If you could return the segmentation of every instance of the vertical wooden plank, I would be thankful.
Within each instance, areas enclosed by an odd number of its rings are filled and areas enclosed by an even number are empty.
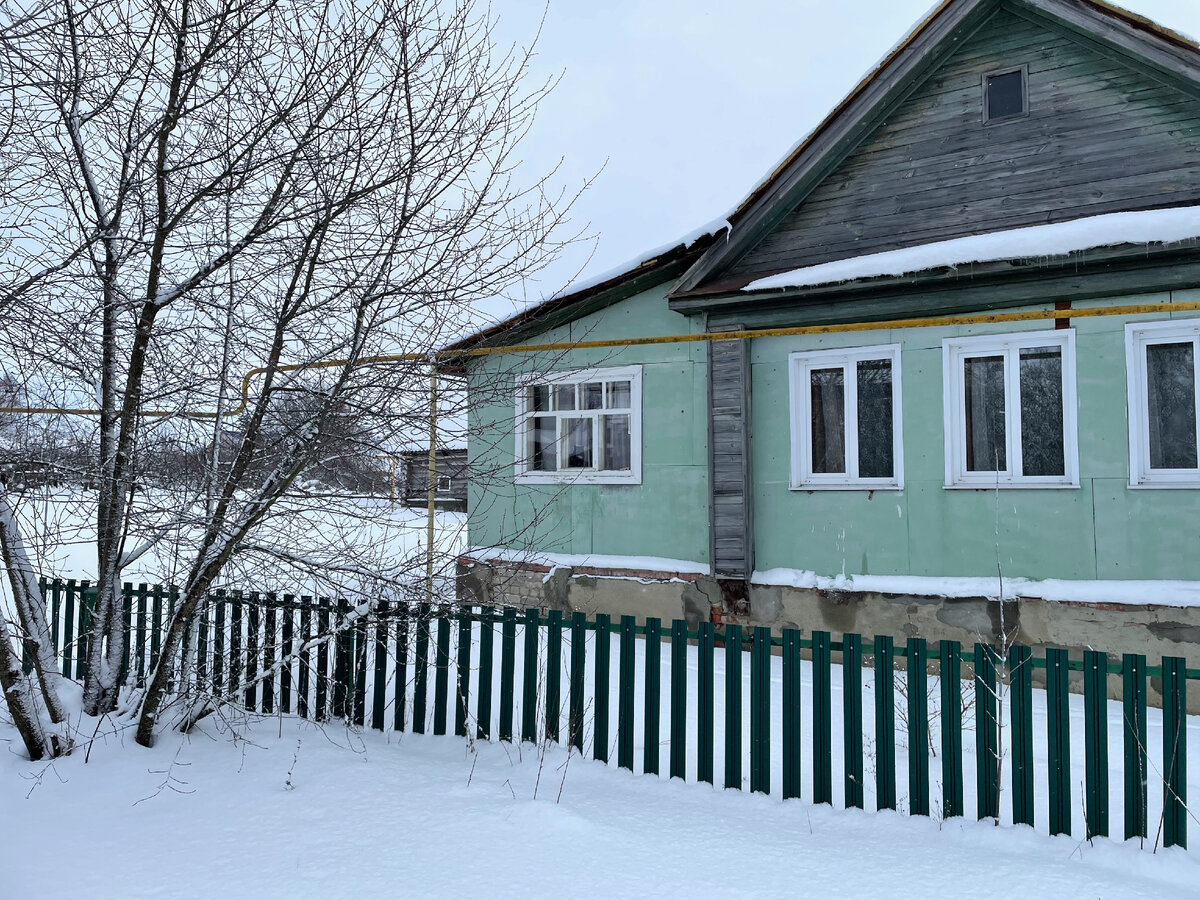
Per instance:
[[[63,632],[62,671],[63,678],[70,678],[72,671],[72,657],[75,650],[74,628],[75,624],[77,587],[74,579],[68,579],[64,587],[65,607],[62,626]]]
[[[226,603],[224,590],[218,589],[214,594],[212,600],[214,625],[213,632],[213,645],[212,686],[214,693],[219,696],[224,692],[226,673]]]
[[[146,654],[148,642],[147,625],[148,601],[149,586],[141,582],[137,587],[136,602],[136,642],[135,646],[136,666],[136,684],[140,687],[144,687],[146,683]]]
[[[1033,733],[1032,694],[1032,653],[1030,648],[1017,645],[1009,649],[1010,685],[1010,715],[1012,738],[1012,804],[1014,824],[1034,825],[1035,818],[1034,803],[1034,765],[1032,745]]]
[[[163,586],[157,583],[153,589],[151,601],[150,665],[151,672],[157,670],[158,663],[161,655],[161,645],[163,626]]]
[[[688,631],[686,621],[677,619],[672,621],[671,642],[670,748],[670,777],[686,780],[687,724],[687,647]]]
[[[1088,839],[1094,836],[1109,836],[1109,809],[1107,691],[1107,654],[1087,649],[1084,654],[1085,767],[1085,807]]]
[[[714,784],[715,693],[714,676],[714,627],[712,622],[700,622],[698,626],[698,674],[697,697],[698,732],[697,743],[697,763],[698,781]]]
[[[619,632],[618,692],[618,767],[632,771],[634,762],[634,721],[636,623],[633,616],[625,615],[620,619]]]
[[[264,597],[264,626],[262,659],[263,663],[262,701],[261,708],[263,713],[270,714],[274,712],[275,675],[274,677],[277,618],[277,599],[275,593],[267,593]]]
[[[540,627],[540,617],[537,608],[528,608],[525,613],[522,691],[521,741],[534,744],[538,743],[538,732],[537,727],[538,711],[537,692],[539,676],[538,667],[538,658]]]
[[[428,604],[420,604],[417,609],[416,631],[414,657],[414,689],[412,729],[414,733],[425,734],[427,719],[429,648],[430,640],[430,621],[431,611]]]
[[[297,710],[300,717],[306,719],[310,716],[309,694],[310,682],[310,674],[312,667],[312,650],[306,647],[301,653],[299,658],[297,692]],[[312,626],[312,612],[313,602],[311,597],[302,595],[299,602],[300,606],[299,627],[302,646],[306,645],[313,637]]]
[[[909,795],[911,815],[929,815],[929,736],[928,713],[927,650],[925,638],[909,638],[907,642],[907,703],[908,725]]]
[[[661,620],[657,618],[647,618],[645,630],[645,667],[644,686],[643,773],[659,774],[660,762],[660,717],[662,629]]]
[[[366,616],[360,616],[355,623],[352,631],[353,651],[352,656],[353,664],[350,694],[352,701],[352,722],[362,728],[365,724],[367,657],[368,653],[368,624]],[[264,681],[264,705],[267,698],[268,683]]]
[[[864,768],[862,691],[862,654],[861,635],[854,633],[844,633],[842,639],[843,717],[844,801],[846,808],[864,808],[863,772]]]
[[[977,818],[981,820],[986,818],[995,819],[999,818],[1000,784],[998,694],[996,671],[996,651],[989,645],[976,642],[974,653],[975,678],[974,683],[976,718],[977,794]]]
[[[1069,663],[1067,651],[1062,649],[1047,649],[1046,656],[1047,737],[1048,787],[1049,796],[1048,823],[1050,835],[1071,834],[1070,736],[1069,719]]]
[[[942,640],[940,646],[942,781],[942,814],[944,818],[963,817],[964,799],[963,756],[962,733],[961,644],[956,641]]]
[[[476,713],[476,737],[480,740],[490,740],[491,733],[494,651],[494,609],[488,605],[480,608],[479,686]]]
[[[385,726],[387,675],[387,659],[389,639],[389,626],[390,608],[387,600],[380,600],[377,607],[377,620],[375,626],[373,654],[374,671],[373,682],[371,726],[374,730],[383,731]],[[290,614],[286,611],[289,598],[285,597],[285,624],[290,620]],[[285,636],[285,644],[290,643],[290,638]],[[289,671],[285,667],[284,675]]]
[[[611,652],[610,629],[610,615],[601,613],[596,616],[595,630],[596,634],[596,652],[594,682],[595,688],[595,705],[593,745],[593,756],[596,760],[608,762],[609,709],[611,684],[610,679],[610,660]]]
[[[742,630],[740,624],[728,624],[725,630],[724,662],[725,666],[725,739],[724,747],[725,771],[724,785],[726,789],[733,788],[742,789],[742,694],[741,690],[743,641]]]
[[[828,631],[814,631],[812,640],[813,702],[813,803],[832,804],[831,671],[831,639]]]
[[[457,663],[456,668],[457,686],[455,710],[455,735],[465,738],[468,734],[469,702],[471,675],[471,655],[473,624],[472,612],[470,606],[459,609],[457,620],[458,624]]]
[[[558,743],[560,738],[562,653],[562,612],[556,609],[548,611],[546,627],[547,648],[546,653],[545,730],[546,739]]]
[[[290,714],[293,708],[292,701],[294,634],[295,596],[290,594],[285,594],[282,601],[281,611],[281,658],[283,662],[280,674],[280,701],[281,711],[285,714]]]
[[[584,717],[585,701],[584,697],[586,654],[586,615],[581,612],[572,613],[571,631],[569,704],[568,717],[568,744],[582,754],[584,747]]]
[[[515,694],[515,652],[516,630],[516,608],[506,607],[502,612],[501,635],[501,667],[499,741],[512,742]]]
[[[242,656],[241,650],[242,644],[242,594],[239,589],[232,592],[229,608],[230,618],[229,660],[229,682],[228,693],[231,698],[236,696],[241,686]],[[319,704],[318,720],[324,716],[323,704]],[[328,614],[326,614],[322,633],[326,633],[328,626]],[[323,681],[318,683],[323,686]]]
[[[450,623],[444,609],[440,607],[436,620],[434,714],[433,733],[438,736],[447,734],[450,654]]]
[[[876,636],[873,642],[875,686],[876,798],[877,809],[896,809],[896,776],[894,646],[894,639],[890,636]]]
[[[782,729],[783,799],[797,798],[801,796],[802,762],[802,672],[801,631],[786,627],[782,632]]]
[[[1163,847],[1179,846],[1187,848],[1187,760],[1186,659],[1178,657],[1164,657],[1162,661],[1163,701],[1163,759],[1164,804]]]

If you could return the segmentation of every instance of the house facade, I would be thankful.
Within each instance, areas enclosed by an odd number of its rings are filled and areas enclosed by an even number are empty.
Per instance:
[[[1188,655],[1200,627],[1200,257],[1200,50],[1175,34],[1094,0],[946,0],[889,55],[718,231],[645,261],[631,271],[542,305],[456,346],[471,392],[469,550],[459,562],[463,598],[673,618],[706,618],[972,641],[1006,631],[1022,642]]]

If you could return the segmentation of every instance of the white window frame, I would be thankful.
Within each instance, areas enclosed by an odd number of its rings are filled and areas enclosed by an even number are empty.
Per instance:
[[[1196,368],[1197,402],[1197,426],[1200,431],[1200,319],[1192,319],[1127,324],[1125,328],[1126,346],[1129,449],[1129,483],[1131,488],[1200,488],[1200,467],[1187,469],[1150,469],[1150,460],[1148,398],[1146,352],[1148,345],[1163,343],[1181,343],[1190,339],[1194,344],[1193,363]]]
[[[594,368],[577,370],[527,374],[516,378],[516,409],[515,482],[526,484],[641,484],[642,436],[642,368],[638,366]],[[529,430],[535,415],[545,415],[529,409],[528,388],[537,385],[557,386],[599,381],[626,381],[630,381],[630,468],[626,470],[604,470],[597,468],[562,468],[552,472],[531,469],[528,465]],[[599,456],[602,437],[599,433],[598,417],[611,411],[609,409],[571,411],[570,418],[594,418],[597,422],[593,436],[595,455]]]
[[[901,396],[901,349],[899,344],[892,344],[829,350],[799,351],[789,354],[789,381],[791,420],[791,467],[790,490],[903,490],[903,450]],[[864,360],[889,360],[892,366],[893,476],[888,478],[858,476],[858,432],[856,363]],[[847,473],[813,473],[812,449],[810,371],[840,367],[846,372],[844,383],[845,458]]]
[[[944,339],[943,344],[943,376],[945,488],[1079,488],[1078,457],[1075,329],[1048,330]],[[1064,474],[1060,476],[1022,475],[1019,351],[1028,347],[1058,346],[1062,348],[1064,464]],[[966,466],[966,440],[964,362],[969,357],[1003,355],[1005,362],[1005,429],[1007,469],[1003,472],[985,471],[967,471]]]

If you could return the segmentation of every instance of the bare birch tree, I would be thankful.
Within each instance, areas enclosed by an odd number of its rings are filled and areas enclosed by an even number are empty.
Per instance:
[[[138,743],[204,712],[186,704],[166,705],[191,615],[203,609],[211,588],[243,552],[304,559],[304,533],[286,518],[305,507],[301,482],[334,435],[370,454],[402,433],[428,371],[425,361],[372,363],[374,356],[429,353],[464,327],[475,301],[504,294],[555,255],[567,201],[547,193],[545,180],[518,184],[514,152],[547,85],[523,86],[529,53],[495,49],[489,17],[469,0],[132,0],[126,3],[46,0],[0,5],[1,176],[0,371],[23,382],[25,406],[97,410],[95,417],[68,417],[79,439],[92,448],[88,515],[94,518],[97,593],[82,693],[83,715],[114,713],[135,724]],[[0,618],[0,683],[31,757],[60,753],[69,748],[67,692],[56,670],[33,561],[22,537],[18,492],[0,487],[0,535],[13,619]],[[145,691],[122,691],[121,572],[169,539],[181,546],[180,596]],[[199,477],[154,490],[143,480],[147,448],[164,440],[208,448]],[[27,678],[13,649],[18,637],[37,648]]]

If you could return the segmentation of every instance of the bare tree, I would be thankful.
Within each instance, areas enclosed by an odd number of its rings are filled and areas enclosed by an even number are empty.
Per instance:
[[[327,447],[386,448],[408,425],[409,397],[426,382],[429,354],[470,322],[473,302],[506,293],[556,254],[569,197],[548,194],[546,179],[518,184],[514,151],[548,85],[523,87],[529,52],[494,48],[491,20],[469,0],[380,0],[367,4],[325,0],[137,0],[127,3],[47,0],[0,5],[0,94],[3,98],[0,214],[0,306],[5,374],[23,381],[39,407],[96,410],[96,416],[69,418],[95,449],[86,511],[94,523],[97,593],[82,696],[85,715],[117,714],[137,723],[137,741],[149,746],[157,731],[204,714],[194,701],[169,705],[190,616],[203,610],[212,586],[244,555],[301,566],[335,550],[346,568],[375,566],[370,547],[295,524],[312,507],[302,482]],[[32,757],[62,752],[69,746],[63,684],[56,674],[32,557],[21,538],[20,493],[0,492],[0,541],[13,600],[12,623],[0,618],[0,674],[8,702]],[[181,562],[180,596],[146,690],[122,692],[121,572],[171,541]],[[203,448],[202,475],[155,487],[145,480],[147,449],[163,442]],[[33,674],[23,677],[11,643],[18,636],[35,646]]]

